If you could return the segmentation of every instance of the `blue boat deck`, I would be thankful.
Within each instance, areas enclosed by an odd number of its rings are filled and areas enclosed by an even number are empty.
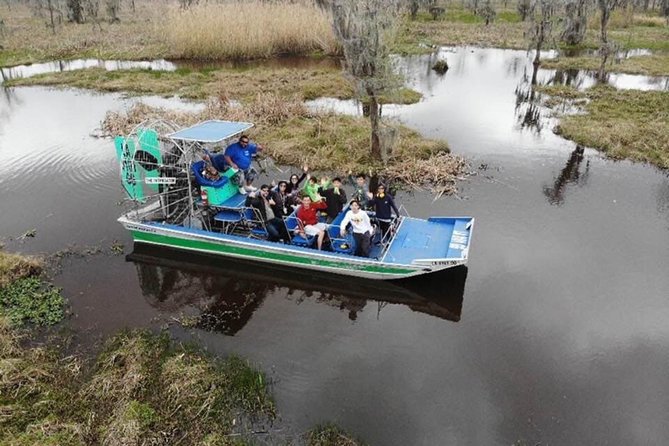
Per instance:
[[[460,258],[468,245],[469,239],[469,230],[467,226],[472,218],[452,218],[438,217],[425,220],[407,217],[402,222],[395,237],[388,247],[384,260],[389,263],[409,264],[416,259],[435,259]]]

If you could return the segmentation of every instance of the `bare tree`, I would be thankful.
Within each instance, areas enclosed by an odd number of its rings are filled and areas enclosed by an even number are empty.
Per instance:
[[[399,77],[393,74],[391,61],[389,57],[390,48],[397,26],[401,3],[397,0],[332,0],[331,5],[334,33],[342,45],[345,59],[345,68],[350,77],[357,83],[358,91],[369,112],[371,127],[371,155],[378,160],[387,160],[391,148],[381,142],[381,131],[380,127],[381,113],[380,99],[382,95],[399,87]]]
[[[68,13],[68,19],[71,21],[79,24],[84,23],[84,18],[82,0],[67,0],[66,4]]]
[[[552,34],[554,26],[556,7],[554,0],[536,0],[532,6],[529,18],[531,19],[530,26],[527,34],[530,42],[530,48],[535,48],[535,57],[533,63],[535,68],[534,72],[536,73],[536,69],[540,64],[540,53],[546,43],[552,39]],[[532,83],[534,84],[536,80],[536,74]]]
[[[605,66],[610,55],[614,53],[616,48],[614,43],[609,42],[607,32],[608,22],[609,22],[612,11],[624,4],[624,0],[597,0],[597,4],[600,12],[600,50],[601,62],[599,72],[599,79],[603,80],[605,76]]]
[[[55,27],[54,14],[56,6],[55,4],[55,0],[46,0],[47,2],[46,6],[49,13],[49,26],[51,29],[53,34],[57,33],[56,32]]]
[[[121,21],[118,15],[120,10],[121,4],[120,0],[106,0],[106,8],[110,23],[116,23]]]
[[[488,25],[495,20],[497,14],[491,0],[486,0],[485,2],[479,11],[479,15],[485,20],[485,24]]]
[[[93,24],[93,28],[97,27],[101,32],[102,28],[100,22],[99,12],[100,12],[100,0],[85,0],[84,6],[86,11],[87,17],[89,17]]]
[[[661,9],[661,14],[665,16],[667,23],[668,27],[669,25],[669,0],[662,0]]]
[[[581,43],[584,39],[587,27],[588,0],[565,0],[565,8],[564,29],[560,37],[562,41],[569,45],[576,45]]]
[[[525,21],[532,11],[532,1],[530,0],[518,0],[517,9],[522,21]]]
[[[0,16],[0,37],[4,38],[5,36],[5,27],[4,18],[3,20]],[[4,46],[1,42],[0,45],[0,50],[4,49]]]

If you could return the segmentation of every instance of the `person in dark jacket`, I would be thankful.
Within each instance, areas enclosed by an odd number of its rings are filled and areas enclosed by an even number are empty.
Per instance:
[[[340,178],[334,178],[332,181],[331,187],[323,187],[319,188],[319,193],[326,201],[327,207],[326,211],[327,215],[327,223],[331,223],[342,210],[347,201],[346,193],[342,188],[342,183]]]
[[[245,206],[257,209],[260,218],[266,227],[269,241],[276,241],[283,240],[287,242],[290,239],[285,224],[281,218],[276,217],[272,207],[277,204],[269,197],[270,189],[268,185],[262,185],[258,193],[252,193],[248,195],[245,201]]]
[[[371,193],[369,194],[370,202],[374,207],[376,219],[378,220],[380,228],[382,232],[382,237],[384,237],[390,228],[392,220],[392,215],[391,210],[394,211],[395,215],[399,217],[399,212],[391,195],[386,193],[384,184],[380,184],[377,189],[377,193],[372,195]]]
[[[274,203],[272,207],[275,217],[282,218],[288,215],[292,212],[292,208],[290,206],[291,201],[290,197],[286,192],[287,186],[287,182],[282,180],[278,184],[275,188],[270,191],[270,195],[271,199]]]
[[[305,178],[309,178],[310,176],[308,172],[308,166],[305,165],[302,170],[302,174],[298,176],[297,174],[292,174],[286,184],[287,204],[294,207],[298,206],[300,202],[299,194],[301,190],[301,186],[300,185]]]
[[[293,194],[299,192],[301,188],[300,185],[303,180],[308,176],[308,166],[304,165],[302,173],[299,177],[297,174],[292,174],[289,179],[287,183],[286,192],[288,194]]]

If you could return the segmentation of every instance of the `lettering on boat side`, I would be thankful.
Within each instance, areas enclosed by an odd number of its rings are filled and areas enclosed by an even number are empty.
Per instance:
[[[154,228],[146,227],[130,224],[127,224],[126,227],[131,230],[141,231],[142,232],[155,233],[158,231]]]
[[[432,265],[439,266],[453,266],[459,263],[457,262],[459,261],[447,260],[438,260],[440,261],[435,261],[431,262]]]
[[[145,184],[165,184],[167,185],[176,184],[177,179],[174,177],[149,177],[145,178]]]

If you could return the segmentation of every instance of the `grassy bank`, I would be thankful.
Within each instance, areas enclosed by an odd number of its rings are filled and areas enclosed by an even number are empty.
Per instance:
[[[16,445],[154,444],[248,444],[243,435],[231,436],[235,425],[240,425],[248,417],[274,417],[274,405],[267,391],[264,376],[238,357],[216,360],[195,350],[173,345],[164,337],[141,332],[119,334],[107,342],[102,352],[91,365],[76,356],[63,357],[49,347],[25,348],[4,320],[0,318],[0,355],[3,379],[1,384],[0,403],[3,409],[0,432],[0,443]]]
[[[455,180],[465,171],[465,161],[460,157],[450,155],[446,142],[426,139],[415,132],[397,123],[392,124],[397,132],[397,139],[393,153],[387,166],[382,166],[371,159],[369,151],[370,125],[368,119],[323,112],[314,112],[307,110],[299,98],[288,99],[269,94],[255,96],[253,101],[235,107],[218,99],[209,101],[205,110],[199,113],[176,112],[139,105],[125,113],[109,113],[103,123],[103,130],[110,135],[125,134],[137,125],[148,119],[164,118],[185,125],[208,119],[223,119],[255,122],[256,127],[252,136],[266,145],[266,152],[279,163],[297,166],[308,165],[314,170],[344,174],[349,171],[370,170],[412,185],[426,185],[440,192],[451,193],[455,191]]]
[[[338,68],[311,68],[297,69],[262,66],[255,65],[244,68],[229,68],[196,70],[181,68],[171,72],[138,69],[132,70],[107,71],[101,68],[45,74],[27,78],[8,80],[5,86],[28,86],[33,85],[74,87],[106,92],[125,92],[133,94],[150,94],[166,96],[178,96],[191,99],[204,99],[214,96],[221,96],[241,101],[251,100],[258,94],[273,93],[283,97],[297,96],[305,100],[327,97],[342,99],[350,99],[354,97],[354,87]],[[418,102],[423,95],[413,90],[404,87],[394,95],[383,98],[389,103],[408,104]]]
[[[662,168],[669,168],[669,92],[625,90],[619,90],[605,86],[597,86],[582,92],[567,87],[543,87],[542,90],[547,94],[572,100],[587,97],[587,102],[583,107],[585,114],[561,116],[558,130],[559,134],[580,144],[598,149],[614,158],[624,158],[652,163]]]
[[[615,61],[613,60],[607,64],[607,71],[619,73],[638,74],[656,76],[669,75],[669,53],[660,53],[648,56],[644,56],[632,57]],[[600,65],[600,59],[596,56],[587,56],[585,57],[562,57],[554,59],[550,59],[542,61],[541,67],[549,69],[568,70],[569,69],[598,70]]]
[[[529,44],[524,35],[528,28],[528,23],[522,22],[515,9],[498,9],[497,20],[486,26],[483,18],[456,4],[452,4],[447,9],[445,14],[435,20],[426,12],[419,13],[414,21],[407,18],[404,24],[396,50],[404,54],[411,54],[429,52],[435,46],[461,46],[465,45],[517,49],[527,49]],[[638,48],[647,48],[655,50],[669,50],[669,27],[665,26],[662,18],[650,15],[632,14],[626,11],[614,11],[609,26],[609,38],[617,42],[623,49]],[[599,48],[599,14],[593,14],[589,20],[585,39],[579,48]],[[560,29],[556,29],[554,34],[559,35]]]

